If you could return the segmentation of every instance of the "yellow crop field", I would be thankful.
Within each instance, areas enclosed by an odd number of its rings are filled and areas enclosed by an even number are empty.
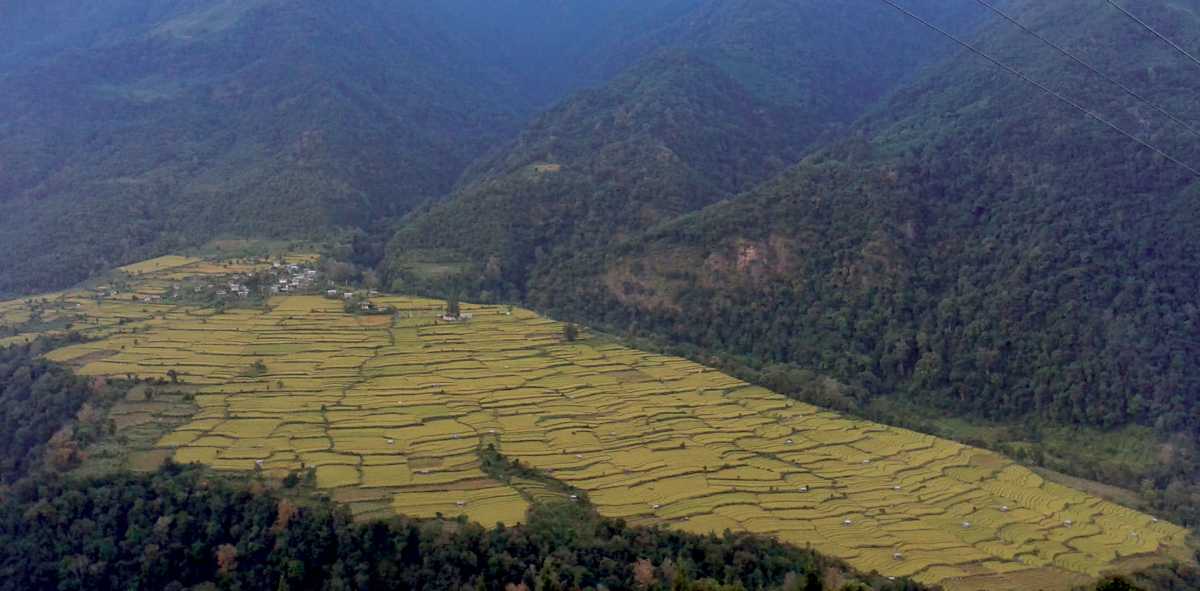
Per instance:
[[[200,262],[199,259],[169,255],[118,268],[119,270],[133,275],[139,275],[148,273],[165,271],[189,265]]]
[[[560,325],[526,310],[463,304],[470,321],[445,322],[442,301],[388,295],[375,302],[397,308],[394,316],[357,317],[343,313],[341,302],[310,296],[276,297],[266,309],[222,312],[65,292],[43,313],[70,314],[93,340],[54,351],[47,357],[75,365],[82,374],[164,377],[172,370],[193,389],[197,414],[157,442],[157,452],[227,470],[259,470],[279,478],[294,470],[316,469],[316,483],[361,517],[392,511],[418,516],[463,515],[486,524],[521,521],[530,499],[554,496],[536,483],[505,485],[482,473],[477,449],[487,444],[586,493],[602,514],[703,533],[729,528],[768,534],[845,559],[858,568],[944,585],[951,590],[1065,588],[1127,563],[1181,558],[1187,530],[1045,480],[996,454],[902,429],[857,420],[795,401],[686,360],[648,353],[593,339],[563,344]],[[165,282],[231,272],[229,265],[166,257],[128,267],[148,294]],[[22,302],[0,302],[0,324],[27,320],[28,306]]]

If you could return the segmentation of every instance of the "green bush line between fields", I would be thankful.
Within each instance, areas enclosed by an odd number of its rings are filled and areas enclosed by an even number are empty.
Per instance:
[[[535,496],[531,494],[514,481],[523,480],[536,482],[559,494],[564,501],[569,500],[588,508],[591,512],[595,510],[585,492],[550,476],[543,471],[522,463],[517,459],[509,459],[500,452],[495,443],[487,443],[478,449],[481,466],[485,474],[514,488],[533,506],[542,502]]]

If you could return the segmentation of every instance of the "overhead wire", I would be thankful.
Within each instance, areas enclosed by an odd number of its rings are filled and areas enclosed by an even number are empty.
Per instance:
[[[946,37],[962,47],[1037,88],[1079,111],[1184,169],[1200,180],[1200,170],[1188,164],[1129,132],[1075,101],[1024,74],[1018,70],[957,37],[952,33],[921,17],[892,0],[881,0],[905,15]]]
[[[1091,65],[1073,53],[1051,40],[1031,29],[986,0],[975,0],[981,5],[987,8],[1038,40],[1117,87],[1130,96],[1158,111],[1195,135],[1200,136],[1200,130],[1186,122],[1164,108],[1146,98],[1126,85]]]
[[[1113,0],[1107,0],[1108,3],[1150,32],[1198,65],[1200,65],[1200,59],[1161,33],[1144,20],[1138,17],[1117,3]]]

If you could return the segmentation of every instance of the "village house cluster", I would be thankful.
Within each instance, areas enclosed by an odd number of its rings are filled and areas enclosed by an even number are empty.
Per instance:
[[[317,270],[294,264],[285,265],[280,263],[275,263],[272,268],[272,272],[277,282],[271,288],[271,294],[307,291],[316,283],[318,273]]]
[[[205,299],[215,297],[221,299],[246,299],[255,296],[263,296],[307,292],[314,289],[319,280],[319,271],[306,265],[275,263],[270,267],[256,273],[241,272],[189,281],[172,283],[163,295],[146,295],[141,298],[145,303],[156,303],[162,301],[167,297],[174,300],[190,296]]]
[[[221,296],[231,295],[245,298],[250,296],[250,288],[241,282],[245,277],[241,275],[237,275],[227,283],[227,289],[224,287],[216,291],[216,295]]]
[[[346,312],[358,312],[370,314],[387,314],[396,313],[392,306],[377,306],[370,298],[379,296],[380,292],[374,289],[363,291],[344,291],[334,288],[326,290],[325,295],[328,299],[344,300]]]

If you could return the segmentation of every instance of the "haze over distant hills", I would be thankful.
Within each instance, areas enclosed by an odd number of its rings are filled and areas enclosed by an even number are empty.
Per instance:
[[[347,5],[316,2],[263,0],[250,2],[59,2],[18,4],[0,27],[0,106],[7,118],[0,130],[0,243],[6,245],[0,291],[68,285],[100,269],[221,234],[287,237],[364,224],[377,217],[402,213],[415,203],[446,193],[469,162],[509,135],[536,108],[581,81],[561,74],[572,53],[557,50],[563,39],[544,34],[546,26],[577,39],[574,29],[610,24],[618,31],[655,24],[655,2],[629,2],[628,24],[596,22],[588,11],[543,7],[534,3],[430,3],[366,1]],[[511,45],[511,53],[493,51],[508,34],[503,23],[520,23],[524,43]],[[468,9],[480,10],[481,31],[458,30]],[[547,71],[556,73],[556,86],[542,83]],[[544,65],[547,56],[562,62]]]
[[[331,229],[362,227],[381,217],[402,215],[415,204],[447,194],[472,161],[511,141],[525,120],[572,91],[641,66],[643,77],[658,75],[640,61],[666,48],[687,50],[708,67],[720,67],[767,105],[793,109],[803,129],[794,139],[751,154],[779,158],[719,191],[741,190],[790,161],[823,125],[847,121],[917,63],[931,43],[914,28],[898,27],[884,63],[873,55],[874,44],[846,43],[847,56],[830,58],[810,34],[825,32],[863,38],[852,28],[852,8],[687,0],[601,2],[390,2],[367,0],[344,5],[297,0],[118,2],[17,3],[0,27],[0,106],[7,118],[0,130],[0,244],[5,244],[0,292],[66,286],[104,268],[210,239],[213,235],[289,237],[322,235]],[[694,206],[712,202],[716,195],[685,198]],[[855,85],[816,84],[824,76]],[[868,13],[879,22],[886,13],[871,5]]]
[[[872,2],[826,3],[772,2],[708,2],[643,39],[641,44],[665,48],[599,89],[574,96],[535,120],[516,140],[475,167],[458,192],[439,205],[408,220],[391,246],[394,270],[404,277],[404,264],[437,260],[485,268],[492,293],[521,296],[528,275],[543,257],[561,248],[574,249],[606,243],[613,237],[704,206],[749,189],[795,162],[818,138],[851,121],[912,72],[946,52],[948,46]],[[940,15],[954,27],[967,28],[976,20],[960,6]]]
[[[130,25],[16,48],[0,86],[0,107],[11,118],[0,134],[0,150],[7,170],[0,181],[4,202],[2,240],[6,246],[6,290],[33,284],[66,285],[98,269],[167,248],[201,241],[215,233],[282,235],[355,224],[447,190],[458,170],[478,154],[488,137],[501,137],[528,104],[422,20],[431,18],[410,5],[380,3],[374,13],[336,9],[328,3],[282,2],[226,3],[197,2],[129,12]]]

